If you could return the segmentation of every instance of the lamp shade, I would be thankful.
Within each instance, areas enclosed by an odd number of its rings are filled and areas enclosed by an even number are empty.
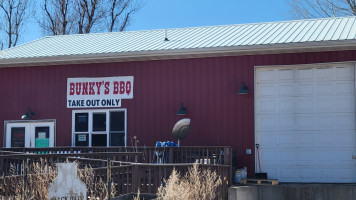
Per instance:
[[[178,111],[177,113],[176,111],[176,115],[186,115],[187,113],[186,109],[183,105],[183,103],[181,103],[181,105]]]
[[[248,94],[248,89],[245,84],[245,82],[242,82],[242,84],[241,88],[238,92],[238,94]]]
[[[22,119],[28,120],[31,119],[34,114],[35,116],[35,113],[31,111],[29,107],[28,107],[25,114],[21,116],[21,120]]]

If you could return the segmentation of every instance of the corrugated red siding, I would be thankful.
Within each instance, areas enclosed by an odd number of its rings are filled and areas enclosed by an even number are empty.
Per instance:
[[[336,52],[303,53],[266,55],[223,57],[186,59],[116,63],[69,65],[63,66],[8,68],[0,68],[0,74],[1,108],[0,121],[9,120],[19,120],[28,105],[36,114],[33,119],[56,119],[57,146],[71,146],[71,122],[72,110],[66,108],[66,82],[68,77],[100,77],[123,76],[134,76],[134,100],[123,100],[122,107],[127,109],[128,145],[130,145],[130,137],[138,136],[141,145],[153,146],[156,141],[173,140],[171,134],[174,124],[183,117],[175,115],[182,102],[187,108],[188,116],[191,120],[191,132],[186,139],[182,141],[181,145],[225,145],[232,146],[237,153],[238,167],[247,166],[250,174],[254,169],[254,66],[261,65],[284,65],[331,62],[356,61],[356,51],[340,51]],[[237,91],[241,86],[243,80],[249,89],[249,95],[237,95]],[[245,148],[251,148],[253,155],[245,155]],[[0,144],[3,145],[3,137],[0,137]],[[2,122],[0,129],[5,130]],[[1,130],[1,135],[5,134]]]

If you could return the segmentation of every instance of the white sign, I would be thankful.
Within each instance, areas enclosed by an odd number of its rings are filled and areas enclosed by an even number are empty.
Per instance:
[[[87,198],[86,190],[86,186],[77,176],[77,163],[58,163],[57,165],[58,171],[58,175],[56,179],[50,184],[49,189],[49,200],[86,200]]]
[[[67,108],[75,108],[98,107],[121,107],[121,99],[133,99],[133,84],[134,76],[123,76],[121,77],[114,77],[92,78],[67,78]]]
[[[48,138],[46,136],[46,132],[38,132],[38,139],[43,139]]]
[[[86,135],[78,135],[78,141],[86,141]]]

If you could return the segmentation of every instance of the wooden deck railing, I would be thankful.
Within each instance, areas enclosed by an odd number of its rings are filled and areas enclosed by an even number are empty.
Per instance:
[[[70,161],[78,161],[81,169],[86,165],[90,165],[94,170],[96,176],[101,178],[106,182],[108,177],[108,170],[110,170],[110,178],[116,185],[117,195],[132,193],[136,193],[139,187],[142,193],[155,193],[163,180],[168,178],[174,168],[181,174],[185,174],[194,163],[198,163],[201,169],[210,169],[216,171],[223,181],[218,191],[222,191],[219,197],[223,198],[227,198],[227,189],[232,180],[231,163],[231,147],[162,147],[158,148],[150,147],[140,147],[134,148],[130,147],[124,148],[98,148],[58,147],[53,148],[22,148],[0,149],[0,175],[5,175],[10,167],[10,163],[16,166],[19,175],[23,174],[22,170],[25,162],[30,165],[33,162],[45,162],[52,163]],[[110,167],[107,166],[110,162]]]
[[[196,146],[191,147],[187,146],[183,146],[181,147],[63,147],[41,148],[0,148],[0,152],[3,151],[21,152],[25,153],[44,154],[67,154],[71,153],[74,154],[89,153],[110,152],[142,152],[143,155],[139,157],[136,162],[145,163],[193,163],[197,162],[207,164],[220,164],[231,165],[232,159],[231,147],[220,146],[218,147],[210,146],[206,147],[204,146],[200,147]]]

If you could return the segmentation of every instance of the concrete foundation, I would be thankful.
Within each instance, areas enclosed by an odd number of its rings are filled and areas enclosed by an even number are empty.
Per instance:
[[[276,186],[268,185],[250,185],[244,186],[240,185],[236,186],[233,186],[228,189],[228,200],[356,200],[356,184],[281,184]]]

